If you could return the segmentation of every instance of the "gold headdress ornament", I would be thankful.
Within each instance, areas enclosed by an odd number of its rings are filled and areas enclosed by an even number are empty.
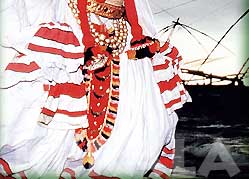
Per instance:
[[[123,0],[87,0],[87,11],[90,12],[94,13],[101,16],[106,17],[110,19],[119,19],[124,16],[125,9],[123,5]]]
[[[116,6],[123,6],[124,4],[124,0],[105,0],[105,3],[110,4]]]

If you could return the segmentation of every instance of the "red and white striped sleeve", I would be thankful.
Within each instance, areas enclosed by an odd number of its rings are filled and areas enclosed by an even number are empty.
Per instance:
[[[180,73],[180,64],[182,60],[182,58],[179,53],[176,47],[173,46],[167,42],[163,44],[163,45],[160,49],[160,53],[156,54],[152,59],[152,62],[154,73],[155,78],[160,90],[163,102],[165,106],[169,113],[171,113],[175,110],[181,108],[185,102],[187,102],[191,101],[191,98],[188,93],[184,87],[181,79],[179,75]]]

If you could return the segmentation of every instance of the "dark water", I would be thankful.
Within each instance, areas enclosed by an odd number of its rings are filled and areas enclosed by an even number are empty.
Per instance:
[[[178,142],[176,142],[176,160],[175,162],[176,168],[174,172],[173,178],[202,178],[217,179],[229,178],[236,179],[249,179],[249,88],[219,87],[209,87],[201,86],[199,87],[191,87],[188,89],[193,100],[193,102],[185,105],[181,110],[177,111],[179,116],[179,120],[176,132],[176,138]],[[210,166],[206,165],[205,163],[210,157],[211,150],[216,157],[215,160],[211,160]],[[221,162],[225,163],[225,169],[219,170],[215,168],[216,164]],[[204,176],[205,171],[209,171],[210,168],[213,169]],[[234,161],[226,160],[230,157]],[[193,166],[195,169],[188,168]],[[201,172],[197,171],[202,168]],[[236,166],[230,164],[232,163]]]
[[[176,155],[176,168],[173,176],[176,178],[208,178],[213,179],[218,178],[249,179],[249,127],[247,118],[241,119],[230,119],[226,118],[225,123],[223,119],[218,120],[207,114],[192,116],[184,116],[184,111],[181,110],[179,122],[177,127],[176,138],[177,139],[176,146],[177,150]],[[198,172],[198,171],[202,165],[206,166],[205,170],[209,171],[207,166],[205,164],[205,160],[207,160],[208,154],[212,150],[216,151],[217,158],[212,162],[223,162],[227,166],[222,170],[215,170],[211,167],[212,170],[204,177],[202,172]],[[236,166],[225,168],[232,162],[226,159],[230,156]],[[237,172],[230,174],[227,170],[237,168]],[[195,169],[188,168],[193,166]],[[223,155],[227,156],[224,159]]]

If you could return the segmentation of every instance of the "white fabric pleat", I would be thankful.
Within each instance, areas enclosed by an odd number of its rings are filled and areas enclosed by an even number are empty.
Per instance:
[[[153,77],[153,73],[150,59],[144,59],[140,61],[129,61],[125,55],[121,56],[120,85],[120,98],[117,118],[116,120],[114,129],[111,136],[107,142],[97,154],[97,159],[93,169],[98,173],[110,176],[124,176],[128,178],[135,178],[140,177],[150,168],[157,158],[164,143],[169,130],[171,127],[168,120],[168,116],[161,99],[159,89]]]

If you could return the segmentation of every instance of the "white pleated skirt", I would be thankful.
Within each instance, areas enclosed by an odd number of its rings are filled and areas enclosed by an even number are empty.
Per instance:
[[[57,176],[57,178],[61,175],[65,177],[68,173],[63,173],[64,168],[70,168],[75,172],[75,176],[81,178],[86,178],[91,170],[101,175],[123,178],[142,178],[145,173],[150,169],[157,159],[163,146],[171,139],[170,135],[175,128],[177,121],[177,116],[173,113],[169,115],[163,103],[160,91],[155,79],[150,58],[135,61],[128,60],[126,54],[120,55],[120,97],[118,111],[114,128],[110,137],[107,141],[98,151],[94,153],[95,163],[93,167],[89,170],[85,170],[81,162],[84,154],[76,144],[74,137],[74,129],[60,129],[58,122],[58,127],[48,128],[38,125],[37,120],[39,116],[41,108],[46,98],[46,94],[43,90],[43,81],[38,79],[31,82],[22,82],[12,87],[1,90],[2,97],[2,115],[1,126],[2,130],[1,139],[1,158],[8,163],[14,177],[20,176],[19,172],[23,171],[28,178],[38,177],[43,178],[50,176]],[[6,173],[2,167],[2,173]]]

